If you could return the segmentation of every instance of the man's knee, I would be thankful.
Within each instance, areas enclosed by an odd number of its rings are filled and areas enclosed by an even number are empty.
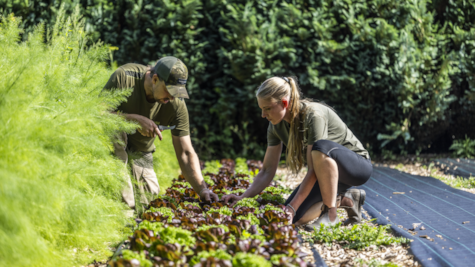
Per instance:
[[[160,190],[159,183],[158,185],[158,180],[156,174],[154,170],[149,168],[145,168],[143,169],[143,173],[142,175],[144,179],[147,184],[149,189],[152,194],[159,194]]]

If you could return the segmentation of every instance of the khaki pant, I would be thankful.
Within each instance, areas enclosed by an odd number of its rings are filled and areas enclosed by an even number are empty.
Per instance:
[[[124,201],[131,209],[135,209],[134,183],[138,195],[140,195],[140,203],[147,206],[151,200],[156,196],[157,196],[160,190],[156,174],[153,169],[153,157],[151,152],[146,153],[142,152],[138,152],[139,158],[135,159],[131,165],[133,177],[135,178],[133,184],[127,171],[128,155],[130,152],[127,148],[127,134],[124,133],[119,134],[119,139],[125,144],[114,143],[115,155],[124,162],[124,176],[126,179],[127,183],[122,192],[122,196]]]

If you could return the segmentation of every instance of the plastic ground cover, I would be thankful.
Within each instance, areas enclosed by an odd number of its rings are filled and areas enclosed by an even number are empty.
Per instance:
[[[415,176],[392,169],[381,167],[375,167],[371,179],[365,184],[358,187],[366,191],[366,201],[364,206],[370,216],[377,219],[378,224],[391,224],[392,229],[400,235],[414,240],[410,246],[415,258],[424,266],[475,266],[475,195],[470,193],[455,189],[432,177]],[[414,231],[418,234],[412,235],[409,230],[414,227],[413,223],[421,223]],[[425,226],[425,230],[420,230],[421,226]]]
[[[314,246],[312,246],[311,249],[314,259],[314,261],[315,267],[328,267],[328,266],[322,257],[318,252]],[[299,234],[298,233],[299,242],[302,243],[304,242],[301,235]]]
[[[455,159],[449,158],[446,158],[442,159],[437,159],[433,161],[435,165],[439,167],[444,173],[449,174],[456,176],[466,177],[475,177],[475,160],[471,159],[463,159],[459,158]]]

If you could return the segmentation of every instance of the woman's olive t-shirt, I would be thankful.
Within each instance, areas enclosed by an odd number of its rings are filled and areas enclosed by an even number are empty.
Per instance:
[[[329,140],[344,146],[367,159],[370,159],[369,154],[362,144],[336,113],[336,112],[327,106],[320,103],[312,102],[308,103],[301,103],[301,109],[306,109],[303,116],[303,120],[300,126],[303,127],[303,140],[305,145],[312,145],[319,140]],[[290,124],[283,120],[276,125],[269,123],[267,134],[268,146],[274,146],[280,144],[282,141],[287,147],[289,136]],[[304,155],[306,155],[307,146],[304,146]]]

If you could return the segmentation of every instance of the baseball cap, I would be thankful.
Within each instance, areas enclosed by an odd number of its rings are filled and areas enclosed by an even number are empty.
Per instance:
[[[175,57],[171,56],[167,56],[160,59],[155,65],[154,70],[158,77],[165,82],[166,87],[168,91],[173,97],[182,98],[190,98],[186,90],[186,84],[188,76],[188,72],[187,68],[183,62],[179,59]]]

